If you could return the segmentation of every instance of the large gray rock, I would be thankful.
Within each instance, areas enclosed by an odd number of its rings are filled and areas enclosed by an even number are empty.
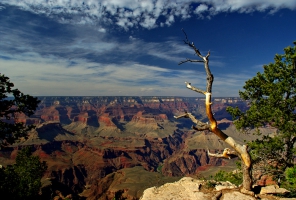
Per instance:
[[[256,198],[248,195],[243,194],[237,191],[235,191],[233,192],[226,193],[222,196],[221,200],[256,200]]]
[[[189,177],[185,177],[183,178],[177,182],[164,184],[163,186],[149,188],[144,191],[143,196],[139,199],[142,200],[154,200],[158,199],[165,200],[192,200],[190,199],[199,200],[211,200],[211,195],[209,194],[205,194],[199,190],[201,184],[205,181],[197,180]]]
[[[279,186],[277,185],[268,185],[270,186],[262,187],[260,193],[261,194],[283,194],[291,192],[283,188],[279,188]]]
[[[232,182],[227,181],[225,182],[217,182],[217,186],[216,184],[215,189],[218,191],[220,191],[224,189],[234,189],[238,187],[236,185],[231,183]]]

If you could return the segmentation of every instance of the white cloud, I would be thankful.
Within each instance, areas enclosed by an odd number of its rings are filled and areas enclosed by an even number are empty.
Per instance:
[[[168,20],[164,23],[167,24],[169,26],[174,23],[175,20],[174,15],[170,15],[167,19]]]
[[[262,12],[269,11],[269,13],[273,13],[280,9],[287,8],[292,10],[296,9],[296,0],[287,0],[283,1],[275,0],[225,0],[221,1],[215,0],[177,0],[173,1],[167,0],[104,0],[97,1],[93,0],[52,0],[48,1],[40,0],[2,0],[1,3],[5,5],[11,5],[18,6],[25,10],[40,14],[46,15],[55,19],[63,23],[97,24],[105,25],[103,23],[108,23],[115,24],[127,30],[132,27],[138,27],[140,26],[149,29],[165,25],[169,26],[175,21],[177,17],[184,20],[191,17],[195,14],[201,17],[208,17],[208,18],[221,12],[233,12],[248,13],[256,11]],[[5,8],[2,5],[0,11]],[[165,20],[160,20],[162,16]],[[63,17],[64,15],[68,17]]]
[[[156,23],[156,18],[154,18],[150,16],[145,16],[144,21],[141,22],[140,25],[145,28],[150,29],[155,28],[156,26],[155,21]]]
[[[129,40],[132,40],[133,41],[138,39],[132,36],[129,36]]]
[[[194,11],[194,13],[200,15],[204,12],[208,10],[208,6],[204,4],[201,4],[197,7],[196,8]]]
[[[101,27],[101,28],[98,29],[98,31],[102,33],[106,33],[106,29]]]
[[[4,6],[0,6],[0,11],[6,9]]]
[[[66,48],[70,50],[73,49],[79,49],[90,50],[97,53],[104,53],[108,51],[110,51],[116,47],[116,44],[114,43],[100,41],[96,42],[92,41],[86,41],[82,39],[80,40],[74,41],[76,42],[72,44],[67,46]]]

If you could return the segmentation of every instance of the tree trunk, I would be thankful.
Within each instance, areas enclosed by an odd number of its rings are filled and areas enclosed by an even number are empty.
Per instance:
[[[217,123],[213,115],[211,107],[212,102],[211,101],[211,95],[210,93],[206,93],[206,103],[205,101],[206,107],[206,112],[211,125],[210,126],[210,131],[211,131],[228,144],[235,150],[242,161],[243,182],[243,188],[248,191],[251,191],[252,187],[252,180],[250,172],[251,168],[251,159],[249,154],[247,150],[247,146],[238,144],[233,138],[227,135],[217,127]]]
[[[247,167],[242,161],[242,165],[243,179],[243,188],[246,190],[251,191],[252,189],[252,180],[250,171],[250,167]]]

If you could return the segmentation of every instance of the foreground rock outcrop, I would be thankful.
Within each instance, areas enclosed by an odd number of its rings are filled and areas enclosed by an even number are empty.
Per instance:
[[[240,192],[239,188],[233,184],[229,182],[215,182],[215,187],[207,181],[202,180],[198,180],[190,177],[185,177],[180,180],[176,182],[172,183],[167,183],[159,187],[152,187],[145,190],[140,200],[153,200],[157,199],[166,200],[254,200],[258,199],[271,200],[296,200],[296,198],[281,198],[274,196],[270,195],[260,194],[253,196],[248,195]],[[271,193],[268,194],[278,194],[275,190],[273,191],[263,188],[261,189],[265,191],[267,190]],[[281,190],[277,187],[271,187],[279,190]]]
[[[221,199],[228,200],[232,199],[239,200],[237,199],[244,200],[255,200],[255,198],[251,196],[247,195],[241,193],[236,190],[229,190],[227,187],[227,192],[223,192],[219,191],[209,188],[205,189],[207,182],[202,180],[199,180],[188,177],[185,177],[177,182],[164,184],[163,186],[157,187],[153,187],[145,190],[140,200],[153,200],[157,199],[168,200],[211,200]]]

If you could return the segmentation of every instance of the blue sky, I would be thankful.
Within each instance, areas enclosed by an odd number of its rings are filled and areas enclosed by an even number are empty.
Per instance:
[[[181,65],[177,64],[186,58],[197,59],[192,50],[183,43],[184,35],[181,29],[185,30],[189,38],[204,55],[210,50],[210,68],[215,78],[213,88],[213,97],[237,96],[245,81],[254,76],[258,71],[262,72],[262,65],[272,62],[275,54],[282,54],[284,48],[292,44],[296,39],[296,0],[197,0],[193,1],[185,0],[69,0],[0,0],[0,72],[9,77],[22,92],[37,96],[192,96],[201,96],[186,88],[184,82],[190,82],[195,86],[205,90],[205,74],[203,64],[187,63]]]

